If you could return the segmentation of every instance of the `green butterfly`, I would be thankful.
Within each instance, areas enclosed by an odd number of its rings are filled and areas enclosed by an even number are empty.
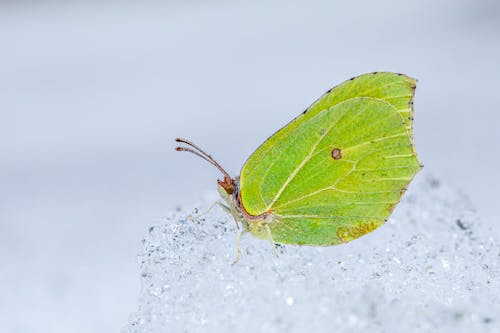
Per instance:
[[[248,159],[242,169],[239,177],[232,178],[211,156],[186,139],[175,139],[191,147],[177,147],[177,151],[188,151],[201,157],[217,167],[225,177],[218,181],[218,190],[227,203],[226,209],[232,213],[237,225],[241,224],[244,230],[261,239],[269,239],[272,243],[323,246],[337,245],[348,242],[374,230],[386,221],[414,176],[422,167],[417,158],[413,143],[412,123],[413,119],[413,98],[417,80],[401,74],[382,72],[375,72],[353,78],[328,91],[301,114],[265,141]]]

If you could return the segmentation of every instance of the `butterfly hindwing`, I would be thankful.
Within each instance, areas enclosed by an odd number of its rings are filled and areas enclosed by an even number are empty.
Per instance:
[[[377,73],[364,75],[344,83],[328,92],[315,102],[308,110],[276,133],[255,151],[242,168],[240,179],[241,202],[248,214],[255,215],[270,211],[274,219],[269,225],[274,242],[291,244],[332,245],[348,241],[371,231],[384,222],[401,196],[404,189],[420,167],[413,147],[411,130],[412,114],[412,103],[415,81],[407,76],[390,73]]]

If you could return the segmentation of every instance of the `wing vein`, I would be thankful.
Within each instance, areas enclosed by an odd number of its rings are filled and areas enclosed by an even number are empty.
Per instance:
[[[337,124],[347,115],[347,111],[334,123],[330,125],[326,131],[321,135],[317,141],[310,150],[308,154],[302,161],[294,170],[283,184],[270,204],[266,207],[266,211],[268,211],[279,198],[288,185],[295,177],[305,164],[312,158],[317,147],[323,140],[332,129]]]
[[[335,219],[356,218],[363,218],[368,219],[375,218],[374,216],[350,215],[342,215],[344,216],[338,215],[331,215],[327,216],[323,215],[307,214],[299,214],[283,215],[275,214],[276,217],[281,218],[307,218],[328,219]]]
[[[351,173],[355,171],[357,163],[355,163],[352,167],[346,174],[341,177],[338,178],[333,184],[329,186],[315,191],[300,197],[294,200],[289,201],[280,206],[280,208],[282,208],[288,206],[289,204],[297,202],[302,200],[308,197],[313,196],[324,191],[331,190],[336,190],[335,185],[336,185],[351,174]]]

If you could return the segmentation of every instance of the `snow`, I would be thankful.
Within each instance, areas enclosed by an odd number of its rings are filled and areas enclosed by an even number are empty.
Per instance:
[[[481,225],[467,198],[424,173],[418,176],[387,223],[372,233],[345,245],[332,247],[313,247],[279,246],[279,257],[275,257],[271,245],[248,235],[242,239],[242,257],[237,264],[231,265],[236,253],[236,230],[232,218],[220,210],[215,209],[195,222],[187,217],[199,209],[180,208],[172,213],[160,224],[151,227],[143,242],[143,251],[139,257],[142,286],[138,309],[133,313],[122,333],[157,332],[337,332],[358,332],[362,329],[371,332],[490,332],[500,330],[499,274],[499,247],[487,228]],[[196,207],[207,208],[211,200],[207,200]]]

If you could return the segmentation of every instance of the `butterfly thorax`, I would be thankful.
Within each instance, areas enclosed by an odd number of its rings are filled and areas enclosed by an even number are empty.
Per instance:
[[[239,189],[239,177],[232,179],[225,178],[223,181],[218,180],[218,190],[221,197],[225,200],[236,223],[241,225],[245,231],[249,232],[253,235],[260,239],[269,239],[271,235],[268,225],[272,220],[272,214],[264,214],[260,216],[252,216],[247,213],[241,203],[241,199]]]

